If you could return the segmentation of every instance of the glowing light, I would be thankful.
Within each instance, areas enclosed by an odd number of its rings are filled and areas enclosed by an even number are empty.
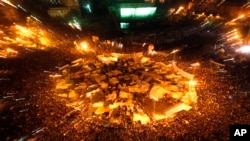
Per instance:
[[[197,67],[201,65],[199,64],[201,63],[197,62],[190,65],[193,67]]]
[[[235,21],[245,17],[245,15],[243,14],[238,17],[232,20],[232,22],[236,22]]]
[[[9,1],[7,0],[3,0],[1,1],[17,9],[17,7]]]
[[[79,23],[74,23],[74,27],[75,25],[76,29],[81,30],[82,30],[82,29]]]
[[[122,18],[123,17],[125,17],[134,16],[135,10],[135,8],[124,8],[120,9],[120,10]]]
[[[15,50],[11,48],[8,48],[0,50],[0,58],[3,58],[14,57],[18,55],[18,51]]]
[[[38,22],[41,23],[43,22],[36,17],[32,15],[31,14],[31,18],[32,18]]]
[[[81,42],[80,45],[81,46],[83,50],[87,50],[88,48],[88,44],[85,42]]]
[[[181,5],[175,13],[176,14],[177,14],[185,8],[183,7]]]
[[[49,77],[54,78],[62,77],[62,75],[58,74],[54,74],[56,75],[49,75]]]
[[[17,30],[19,30],[22,34],[29,35],[32,33],[29,29],[26,28],[19,25],[17,25],[15,26]]]
[[[239,39],[240,38],[238,34],[239,33],[233,33],[235,34],[231,35],[232,36],[228,38],[227,41],[236,40],[234,39]]]
[[[91,4],[87,4],[85,8],[88,9],[88,10],[91,14],[92,11],[90,5]]]
[[[197,81],[191,80],[189,81],[189,85],[193,86],[197,85]]]
[[[40,37],[39,40],[42,45],[44,45],[49,46],[50,44],[50,40],[48,38],[44,37]]]
[[[178,112],[182,111],[183,110],[187,111],[191,109],[192,107],[186,104],[182,103],[181,103],[179,104],[178,104],[173,107],[165,112],[165,114],[167,117],[171,117]]]
[[[143,124],[147,124],[150,120],[149,117],[145,114],[141,114],[135,113],[133,115],[133,121],[140,121],[142,125]]]
[[[27,10],[21,6],[19,5],[16,6],[18,7],[24,11],[27,12]]]
[[[126,29],[129,28],[129,23],[127,23],[121,22],[120,25],[121,30],[122,29]]]
[[[123,18],[140,18],[152,16],[154,15],[156,11],[156,7],[145,7],[141,8],[142,7],[138,8],[121,8],[120,11],[120,16]]]
[[[82,28],[80,24],[81,23],[78,23],[75,19],[73,22],[69,22],[68,25],[73,29],[83,30],[82,29]]]
[[[113,62],[117,62],[118,61],[118,57],[116,57],[110,56],[106,57],[103,55],[98,55],[97,57],[99,61],[101,61],[103,63],[108,64]]]
[[[76,45],[76,49],[81,52],[89,53],[90,52],[94,52],[94,50],[90,48],[87,42],[85,41],[80,42],[79,44],[76,42],[73,43]]]
[[[236,50],[236,52],[245,53],[250,53],[250,45],[246,45],[244,46],[243,46]]]
[[[90,60],[96,67],[96,69],[92,67],[87,68],[88,66],[88,60],[80,58],[72,61],[70,66],[62,67],[63,68],[68,68],[68,73],[62,73],[58,79],[61,80],[56,82],[66,86],[57,88],[65,88],[62,90],[69,90],[63,93],[64,98],[75,98],[78,96],[81,98],[86,98],[89,100],[83,102],[82,99],[77,99],[77,103],[67,104],[71,106],[75,109],[82,111],[84,115],[90,112],[96,114],[87,117],[95,116],[101,119],[103,118],[102,114],[105,114],[105,118],[109,118],[109,121],[113,123],[121,124],[123,120],[115,115],[121,109],[118,107],[124,107],[126,116],[131,117],[133,122],[141,122],[141,124],[147,124],[153,121],[165,119],[173,117],[178,112],[185,110],[189,110],[193,107],[190,105],[197,102],[197,97],[195,89],[196,81],[185,76],[187,75],[176,67],[171,64],[166,64],[162,62],[154,62],[151,58],[143,57],[143,53],[139,52],[140,53],[128,54],[124,54],[114,53],[102,55],[97,55],[94,60]],[[137,98],[134,97],[134,93],[138,93],[138,92],[146,94],[144,98],[153,102],[147,107],[143,107],[136,102]],[[156,107],[159,101],[166,98],[166,94],[168,99],[169,98],[180,101],[178,103],[174,103],[166,107],[165,106],[161,108]],[[75,83],[73,79],[76,79],[72,73],[81,76],[88,76],[93,80],[89,85],[85,80],[81,80],[81,82]],[[125,85],[121,84],[119,87],[120,91],[112,90],[112,92],[103,94],[104,90],[109,90],[114,84],[119,84],[123,80],[129,81],[129,83]],[[139,75],[134,74],[123,73],[120,67],[133,68],[135,72],[141,71],[143,77],[139,79]],[[111,62],[114,67],[108,67],[108,72],[105,76],[100,70],[109,66],[104,64]],[[78,43],[74,42],[76,46],[83,47],[87,50],[88,46],[83,42]],[[166,80],[157,76],[165,77],[176,81],[176,85]],[[79,67],[73,68],[74,65],[79,63]],[[159,83],[151,82],[152,78]],[[124,60],[130,60],[125,65]],[[199,63],[194,63],[193,66],[198,66]],[[108,77],[108,82],[102,81]],[[82,110],[83,104],[87,110]],[[149,68],[148,72],[144,71],[145,68]],[[175,71],[175,73],[168,74],[173,71]],[[148,66],[148,64],[152,64],[152,66]],[[157,69],[152,70],[151,67]],[[85,68],[83,72],[81,68]],[[74,72],[70,71],[74,68]],[[62,92],[58,89],[58,93]],[[89,101],[89,105],[85,103]],[[72,86],[76,88],[73,90]],[[123,101],[119,101],[120,98]],[[72,76],[74,77],[67,77]]]
[[[177,49],[176,49],[171,52],[169,53],[172,54],[173,54],[181,50]]]
[[[7,48],[6,51],[8,53],[18,53],[18,52],[10,48]]]
[[[104,105],[104,103],[102,102],[95,102],[97,103],[93,103],[92,107],[96,107],[95,108],[99,107],[103,107]]]

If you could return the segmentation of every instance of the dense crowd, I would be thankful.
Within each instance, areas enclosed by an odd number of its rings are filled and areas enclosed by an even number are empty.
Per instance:
[[[11,75],[9,80],[0,81],[2,87],[1,92],[1,105],[5,104],[1,110],[1,119],[2,121],[0,131],[2,132],[1,137],[4,140],[23,139],[46,140],[140,140],[228,140],[229,136],[229,125],[234,124],[250,124],[249,105],[249,91],[242,80],[240,75],[235,75],[225,68],[219,68],[215,64],[209,63],[209,57],[201,59],[199,56],[209,56],[200,54],[198,57],[194,55],[184,56],[181,53],[176,55],[176,62],[179,67],[190,73],[194,73],[198,83],[197,87],[198,101],[197,107],[190,111],[184,111],[179,113],[173,118],[157,121],[144,125],[137,123],[124,122],[120,125],[110,124],[94,116],[91,120],[87,120],[82,117],[80,112],[66,106],[67,101],[55,99],[53,90],[54,85],[53,81],[47,77],[52,72],[57,72],[57,66],[61,66],[68,63],[77,58],[77,56],[72,56],[65,52],[57,49],[47,51],[38,51],[26,54],[23,59],[4,60],[0,65],[6,69],[16,70],[12,77]],[[164,61],[172,61],[172,55],[165,58],[156,55],[152,58]],[[201,65],[194,70],[190,65],[198,61]],[[237,74],[242,74],[243,69],[236,69]],[[217,72],[218,69],[225,69],[225,72]],[[8,98],[2,98],[5,96],[11,96]],[[43,56],[47,56],[46,60]]]
[[[198,83],[197,88],[198,102],[196,107],[189,111],[182,111],[172,118],[151,122],[145,125],[136,122],[132,123],[124,119],[121,125],[111,124],[94,116],[90,119],[84,118],[81,112],[67,106],[68,101],[64,99],[57,99],[53,90],[55,86],[53,79],[49,78],[49,75],[58,72],[58,67],[65,65],[80,57],[93,57],[94,54],[87,56],[78,53],[72,52],[71,48],[65,48],[73,45],[72,42],[68,43],[60,48],[53,48],[46,51],[38,50],[28,51],[23,49],[21,54],[16,58],[0,58],[0,70],[10,70],[11,73],[4,76],[0,75],[0,122],[0,140],[78,140],[90,141],[103,140],[122,140],[126,141],[131,140],[157,140],[161,141],[170,140],[229,140],[229,125],[236,124],[250,124],[250,117],[249,78],[250,74],[246,70],[250,69],[248,64],[244,65],[240,64],[221,67],[209,62],[210,58],[210,50],[205,47],[197,47],[202,50],[192,49],[188,47],[180,52],[175,54],[175,59],[172,54],[165,57],[159,53],[151,58],[161,61],[170,62],[174,59],[178,66],[187,72],[194,73],[196,79]],[[172,32],[176,34],[175,39],[178,39],[179,34],[173,31],[165,36],[171,37]],[[199,62],[200,66],[194,69],[191,64]],[[191,28],[187,36],[196,30]],[[191,40],[199,41],[194,36]],[[102,44],[101,48],[107,48]],[[126,50],[130,51],[129,46]]]

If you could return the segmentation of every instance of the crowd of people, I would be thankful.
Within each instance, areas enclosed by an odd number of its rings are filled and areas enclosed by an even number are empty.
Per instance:
[[[0,79],[0,83],[1,87],[0,91],[1,95],[0,104],[0,126],[0,140],[82,140],[86,141],[105,140],[164,140],[229,140],[229,125],[236,124],[250,124],[249,106],[249,74],[246,70],[248,69],[248,64],[222,67],[209,62],[209,50],[191,50],[187,49],[175,54],[175,58],[171,55],[166,56],[158,52],[150,57],[159,61],[172,62],[174,60],[181,69],[194,74],[197,81],[197,88],[198,102],[196,108],[189,111],[183,111],[175,115],[175,117],[157,121],[153,121],[145,125],[138,122],[127,122],[126,120],[118,125],[109,123],[94,116],[89,119],[84,118],[81,113],[66,105],[68,101],[64,99],[57,99],[54,91],[55,83],[48,75],[58,72],[58,67],[72,62],[71,61],[83,56],[83,54],[72,54],[71,48],[68,48],[68,44],[73,45],[72,43],[67,43],[66,47],[56,48],[52,48],[46,51],[39,50],[27,51],[16,58],[6,59],[1,58],[0,66],[0,70],[9,70],[13,73],[7,75],[6,79]],[[190,65],[196,62],[200,62],[200,66],[194,69]],[[223,68],[222,72],[216,71]]]

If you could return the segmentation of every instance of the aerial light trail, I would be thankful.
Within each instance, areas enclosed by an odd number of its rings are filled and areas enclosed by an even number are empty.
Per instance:
[[[184,8],[185,7],[180,6],[175,13],[175,14],[179,14]]]
[[[204,22],[206,23],[202,23],[200,27],[203,27],[209,24],[211,22],[209,21]]]
[[[226,33],[226,35],[232,34],[238,31],[237,30],[235,27],[234,29]]]
[[[239,34],[238,36],[237,34],[227,39],[227,41],[232,41],[230,40],[238,39],[239,38]]]
[[[38,22],[41,23],[43,22],[36,17],[32,15],[31,14],[31,18],[32,18]]]
[[[243,14],[238,17],[232,20],[232,22],[233,22],[240,19],[245,17],[245,15]]]
[[[223,0],[218,4],[216,5],[219,6],[225,2],[225,0]]]
[[[19,5],[16,6],[21,9],[26,12],[27,12],[27,10],[21,6]]]
[[[9,1],[7,0],[3,0],[1,1],[17,9],[17,7]]]
[[[225,25],[228,25],[235,24],[235,21],[239,20],[245,17],[245,16],[246,15],[242,14],[236,18],[232,19],[232,20],[225,23]]]
[[[225,24],[229,24],[234,22],[245,17],[245,15],[243,14],[239,16],[236,18],[235,18]]]
[[[231,44],[231,46],[242,45],[242,43],[244,42],[241,41]]]
[[[243,8],[249,8],[250,6],[250,2],[248,2],[241,7]]]

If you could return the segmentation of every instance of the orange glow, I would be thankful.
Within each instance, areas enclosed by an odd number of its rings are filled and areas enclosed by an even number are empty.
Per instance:
[[[235,21],[245,17],[244,13],[243,15],[242,13],[240,16],[232,20],[232,22],[236,22]]]
[[[76,49],[81,52],[89,53],[90,52],[94,52],[94,50],[90,48],[87,42],[85,41],[80,42],[79,44],[76,42],[73,43],[76,45]]]
[[[83,50],[88,50],[88,44],[85,42],[81,42],[80,45]]]
[[[50,41],[49,39],[45,37],[42,37],[39,39],[42,45],[44,45],[48,46]]]
[[[198,62],[191,64],[191,66],[196,67],[200,66],[200,63]]]
[[[189,85],[193,86],[197,85],[197,81],[191,80],[187,83],[189,83]]]
[[[193,79],[192,75],[177,67],[176,64],[166,64],[162,62],[155,62],[152,58],[143,57],[142,53],[128,54],[110,53],[112,54],[97,55],[94,63],[98,66],[97,70],[90,68],[82,58],[74,60],[71,65],[66,65],[58,69],[69,68],[69,73],[64,73],[59,77],[55,77],[57,81],[57,88],[59,94],[61,89],[69,91],[63,91],[62,97],[67,98],[77,98],[78,96],[83,99],[77,99],[78,103],[82,102],[82,104],[69,104],[75,109],[83,112],[84,113],[94,113],[96,117],[102,119],[102,113],[108,118],[110,122],[119,124],[123,121],[122,116],[125,115],[135,122],[139,122],[142,124],[147,124],[154,121],[172,118],[177,113],[181,111],[187,111],[191,109],[193,103],[197,103],[197,96],[195,86],[197,85],[197,81]],[[74,84],[74,81],[68,81],[72,78],[70,72],[71,67],[78,63],[83,66],[79,68],[85,68],[85,72],[81,71],[81,76],[90,76],[95,82],[88,84],[85,80],[80,83]],[[119,66],[123,67],[132,68],[136,71],[140,69],[142,78],[138,75],[134,74],[124,73],[120,70]],[[109,68],[109,72],[105,75],[101,73],[102,67],[106,67],[106,63],[120,64],[113,68]],[[163,100],[179,100],[169,105],[158,108]],[[135,66],[126,65],[120,62],[127,59],[133,59]],[[88,45],[83,42],[78,44],[75,42],[76,47],[80,47],[85,49],[89,49]],[[119,83],[119,91],[114,90],[104,93],[107,90],[111,90],[111,86]],[[124,110],[123,115],[118,117],[115,115],[122,109]],[[142,102],[148,102],[140,104],[136,101],[139,98],[143,98]],[[144,93],[139,97],[135,97],[134,93]],[[128,84],[121,84],[122,80],[130,81]],[[86,112],[79,107],[85,105],[87,109]],[[109,78],[108,81],[102,81],[101,76],[105,78]],[[193,64],[193,66],[200,66],[198,62]],[[174,53],[178,51],[180,50],[174,50]],[[152,82],[151,80],[154,80],[158,82]],[[76,87],[74,90],[72,86]],[[149,71],[143,71],[147,69]],[[76,75],[79,72],[75,72]],[[167,78],[168,80],[162,79]],[[119,63],[112,63],[117,62]]]
[[[140,114],[138,113],[134,113],[133,116],[133,121],[140,121],[142,125],[143,124],[147,124],[149,121],[150,123],[150,121],[149,117],[145,114],[141,113]]]
[[[177,49],[176,49],[171,52],[169,53],[172,54],[173,54],[181,50]]]
[[[103,55],[98,55],[97,57],[99,61],[101,61],[103,63],[108,64],[113,62],[117,62],[118,61],[118,57],[109,56],[107,57]]]
[[[10,48],[7,48],[6,51],[8,53],[18,53],[18,52]]]
[[[20,34],[20,35],[31,36],[29,35],[33,34],[33,32],[26,28],[22,26],[18,25],[15,26],[18,32],[19,30]]]
[[[176,12],[175,14],[177,14],[185,8],[182,6],[180,6]]]

